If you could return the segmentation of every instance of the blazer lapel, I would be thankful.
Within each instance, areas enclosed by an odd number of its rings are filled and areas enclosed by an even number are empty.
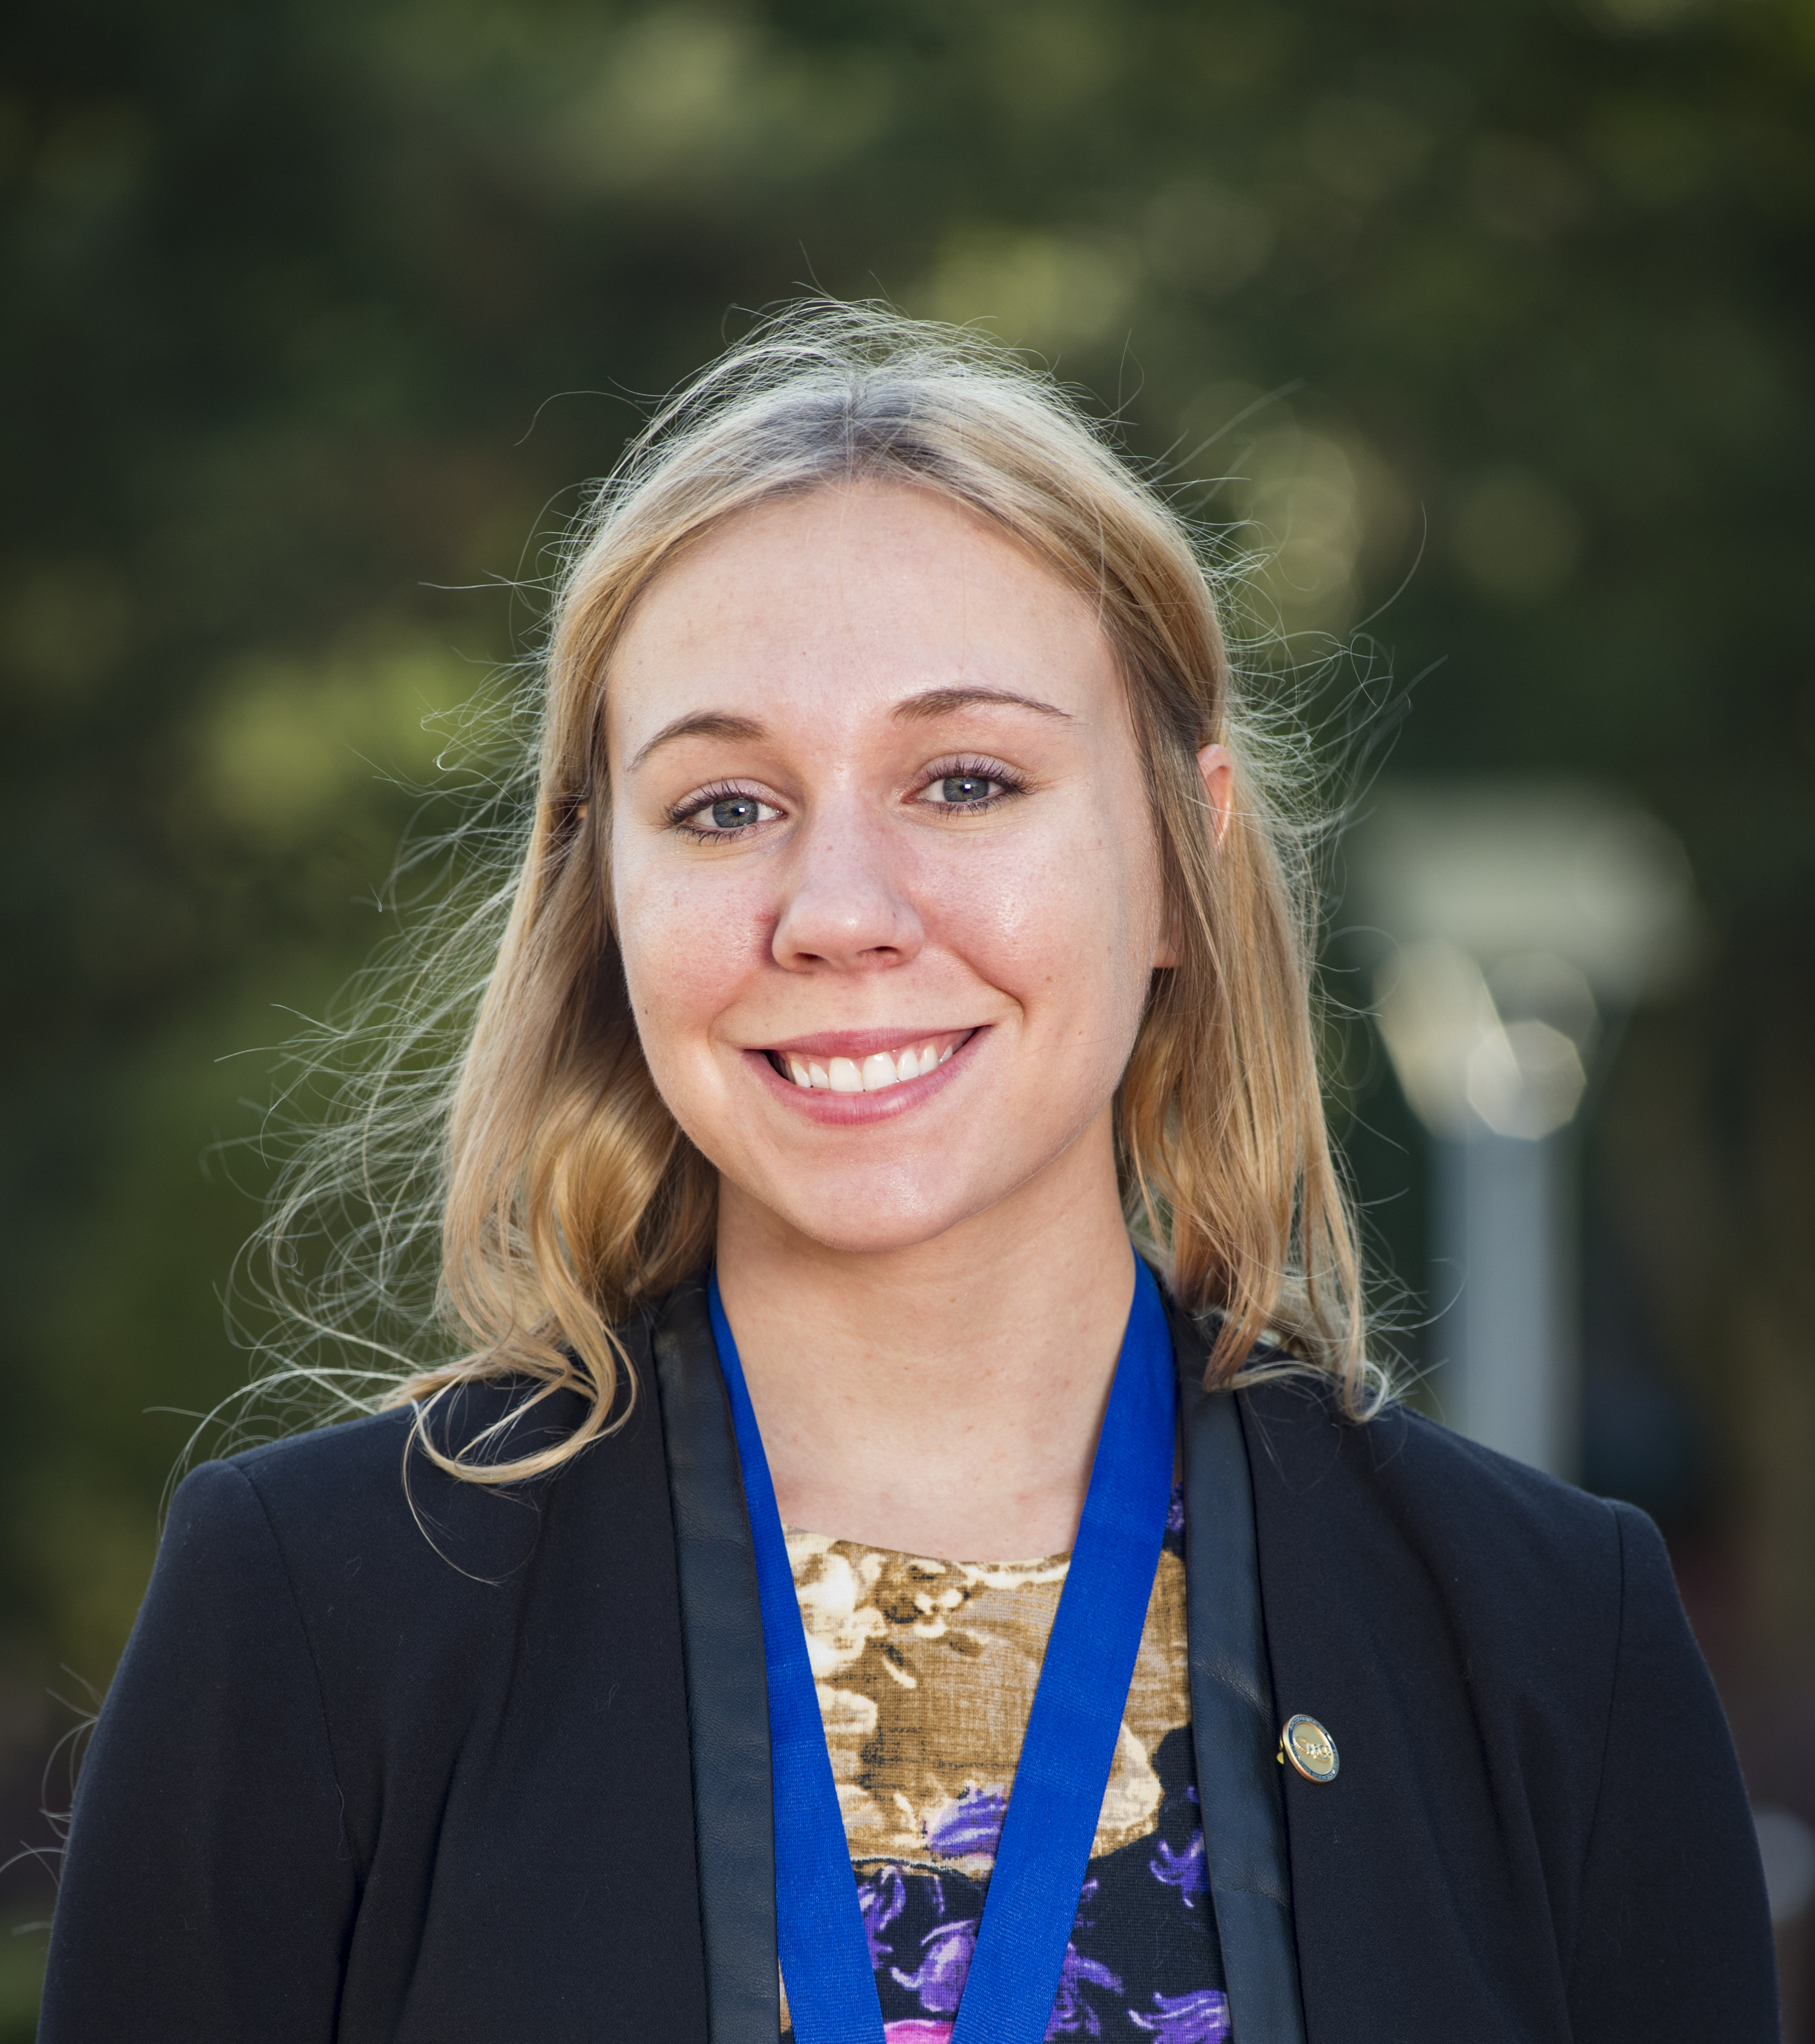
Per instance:
[[[663,1304],[651,1333],[666,1450],[676,1541],[691,1748],[700,1890],[712,2044],[775,2044],[780,2026],[772,1793],[765,1659],[755,1563],[731,1415],[712,1337],[703,1281],[685,1284]]]
[[[1304,2044],[1278,1753],[1280,1734],[1268,1671],[1247,1448],[1235,1395],[1203,1389],[1205,1343],[1189,1320],[1172,1310],[1174,1350],[1179,1362],[1184,1451],[1188,1620],[1193,1738],[1208,1869],[1230,2005],[1232,2032],[1241,2044]]]

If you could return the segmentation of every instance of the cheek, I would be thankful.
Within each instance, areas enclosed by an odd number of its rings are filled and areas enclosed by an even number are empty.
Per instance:
[[[705,1032],[767,957],[761,905],[736,884],[697,885],[684,872],[620,857],[614,872],[613,916],[630,997],[652,1069],[672,1068],[704,1044]]]
[[[1133,1032],[1145,1001],[1158,934],[1157,860],[1149,851],[1145,813],[1108,824],[1080,815],[1050,832],[1003,846],[998,856],[973,856],[930,879],[928,923],[979,975],[1013,997],[1048,1029],[1110,1051]]]

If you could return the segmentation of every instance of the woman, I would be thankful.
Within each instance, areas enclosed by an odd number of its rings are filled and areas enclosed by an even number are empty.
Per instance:
[[[1318,1101],[1301,875],[1238,706],[1210,587],[1180,523],[1048,384],[971,343],[881,315],[821,308],[787,317],[717,367],[650,430],[580,536],[554,611],[533,833],[447,1122],[443,1290],[468,1347],[368,1417],[198,1470],[179,1491],[152,1587],[81,1778],[41,2032],[53,2044],[647,2039],[1030,2039],[1048,2034],[1324,2044],[1775,2037],[1771,1936],[1745,1800],[1725,1727],[1649,1522],[1460,1442],[1391,1403],[1364,1350],[1351,1230]]]

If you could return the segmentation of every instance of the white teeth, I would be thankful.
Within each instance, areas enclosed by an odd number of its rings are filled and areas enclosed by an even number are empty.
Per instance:
[[[870,1055],[860,1062],[847,1058],[831,1058],[825,1064],[779,1054],[792,1083],[798,1087],[843,1093],[877,1092],[928,1074],[952,1057],[956,1044],[939,1052],[931,1041],[916,1048],[911,1046],[896,1055],[880,1052]]]

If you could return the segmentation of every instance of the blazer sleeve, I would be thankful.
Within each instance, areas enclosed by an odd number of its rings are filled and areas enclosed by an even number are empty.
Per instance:
[[[148,1594],[81,1769],[51,1942],[40,2044],[332,2044],[344,1949],[356,1907],[359,1880],[344,1831],[320,1680],[280,1550],[257,1493],[240,1471],[218,1462],[197,1470],[177,1492]]]
[[[1585,2044],[1656,2044],[1656,2040],[1721,2038],[1726,2044],[1776,2044],[1779,2032],[1771,1927],[1754,1827],[1725,1717],[1681,1606],[1663,1542],[1650,1520],[1631,1506],[1615,1504],[1622,1569],[1621,1628],[1601,1784],[1585,1864],[1579,1935],[1568,1982],[1573,2034]]]

